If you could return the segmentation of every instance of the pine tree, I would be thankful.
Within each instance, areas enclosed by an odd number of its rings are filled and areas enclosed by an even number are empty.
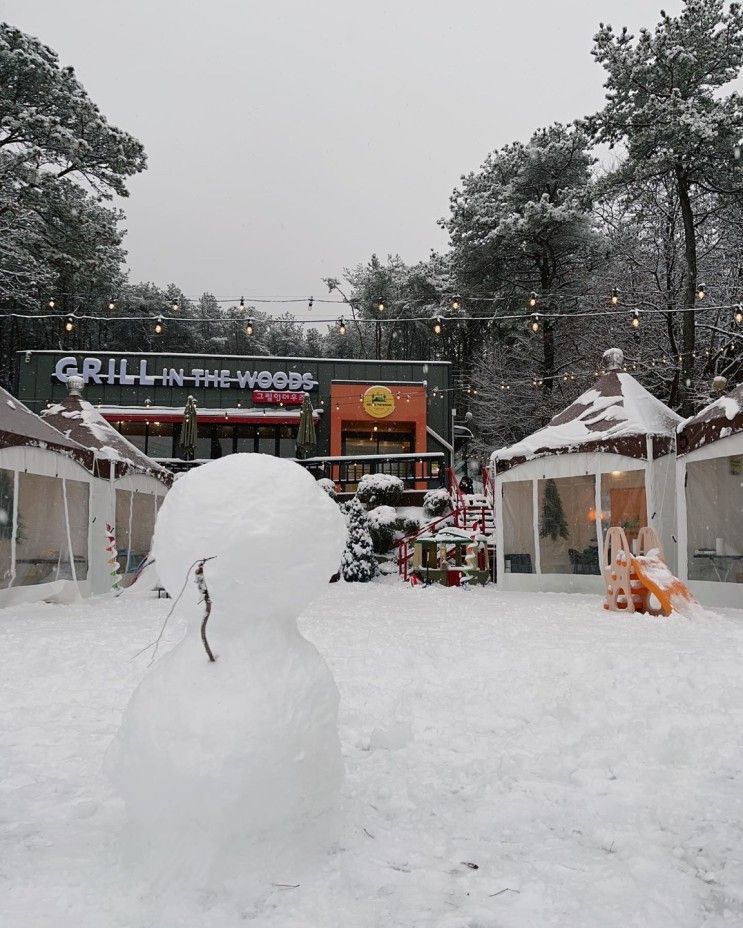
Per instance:
[[[555,480],[550,479],[546,481],[542,518],[542,527],[539,536],[544,538],[549,537],[555,542],[559,536],[564,539],[569,537],[569,532],[560,495]]]
[[[347,509],[348,525],[348,537],[346,547],[342,554],[341,569],[344,580],[348,582],[367,582],[373,579],[377,572],[377,567],[374,555],[372,539],[369,531],[367,514],[362,504],[358,499],[354,498],[348,505]]]
[[[676,17],[661,11],[661,19],[653,31],[642,29],[636,39],[626,29],[616,33],[610,25],[600,24],[592,55],[606,71],[606,107],[584,122],[596,142],[624,146],[628,156],[607,179],[623,189],[632,183],[666,178],[678,203],[684,238],[685,310],[680,323],[681,365],[680,385],[681,411],[686,415],[693,413],[692,397],[697,324],[696,304],[699,282],[700,236],[712,217],[727,205],[738,204],[743,190],[739,163],[731,156],[743,135],[743,101],[737,92],[723,93],[739,76],[743,62],[743,11],[739,3],[730,3],[726,11],[723,0],[684,0],[682,12]]]

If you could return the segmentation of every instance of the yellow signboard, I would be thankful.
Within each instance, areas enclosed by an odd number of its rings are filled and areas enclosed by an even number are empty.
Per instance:
[[[395,400],[392,392],[388,387],[377,385],[367,389],[363,396],[363,407],[367,414],[375,418],[384,418],[389,416],[395,411]]]

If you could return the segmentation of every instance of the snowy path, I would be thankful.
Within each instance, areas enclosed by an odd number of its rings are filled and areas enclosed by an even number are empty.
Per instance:
[[[101,761],[129,695],[147,667],[148,656],[131,657],[153,638],[169,605],[164,601],[101,601],[74,607],[38,606],[0,611],[0,924],[20,928],[185,928],[251,925],[279,928],[373,928],[380,926],[463,928],[688,928],[743,925],[743,611],[697,620],[610,616],[593,597],[500,594],[492,590],[407,589],[388,581],[365,586],[336,584],[307,613],[302,628],[327,657],[341,690],[341,735],[346,759],[345,822],[338,849],[315,876],[294,889],[291,873],[277,874],[277,884],[252,905],[226,899],[183,899],[179,907],[156,915],[112,860],[123,809],[101,773]]]

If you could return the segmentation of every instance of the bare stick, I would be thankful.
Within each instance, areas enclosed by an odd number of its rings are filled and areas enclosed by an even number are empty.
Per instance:
[[[213,558],[207,558],[200,561],[195,571],[197,586],[202,595],[202,601],[205,605],[205,614],[201,624],[201,639],[210,662],[214,662],[216,660],[210,647],[206,635],[206,627],[211,611],[212,605],[205,579],[204,572],[204,565],[207,560],[211,560]]]
[[[212,557],[194,561],[188,570],[179,594],[175,599],[162,625],[159,633],[155,641],[147,645],[135,654],[130,660],[133,660],[150,648],[154,648],[149,667],[154,662],[160,642],[164,634],[167,625],[185,591],[191,572],[197,564],[201,563],[201,566],[207,560],[214,559]]]

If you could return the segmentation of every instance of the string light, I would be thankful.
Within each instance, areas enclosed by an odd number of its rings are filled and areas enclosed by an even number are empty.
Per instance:
[[[461,300],[459,296],[454,296],[451,301],[451,309],[456,312],[461,309]]]
[[[620,301],[620,292],[618,288],[614,287],[611,294],[611,301],[612,305],[618,305]]]
[[[171,304],[171,309],[172,307],[173,312],[177,312],[179,309],[179,305],[178,301],[174,299]]]
[[[244,297],[241,296],[239,306],[239,307],[242,312],[245,308],[245,304]]]
[[[55,305],[55,302],[53,298],[50,298],[48,302],[48,305],[50,309],[54,309]]]
[[[740,325],[743,321],[743,305],[739,303],[735,310],[734,315],[734,319],[736,323]]]
[[[314,302],[314,297],[310,295],[308,302],[308,310],[312,310]]]
[[[538,333],[540,328],[540,317],[538,313],[533,313],[531,316],[531,321],[530,326],[533,333]]]
[[[643,306],[642,313],[647,317],[672,314],[684,314],[690,312],[707,312],[711,310],[735,312],[739,304],[723,303],[703,307],[671,306],[658,307]],[[540,314],[540,320],[568,321],[582,319],[614,318],[617,313],[612,309],[596,310],[576,308],[568,313],[556,311]],[[494,322],[501,323],[531,320],[533,313],[506,313],[494,316],[491,309],[486,315],[468,315],[464,321],[471,322]],[[406,325],[430,320],[430,314],[390,319],[359,318],[355,321],[359,325],[371,324],[382,325]],[[171,321],[181,321],[189,323],[199,322],[206,325],[234,324],[235,319],[228,316],[213,317],[194,315],[171,315]],[[15,318],[28,321],[53,318],[56,314],[46,313],[33,314],[9,311],[0,313],[0,318],[8,319]],[[310,318],[294,317],[293,322],[298,325],[316,325],[320,323],[335,323],[334,318]],[[110,316],[84,313],[76,313],[76,319],[83,320],[110,322]],[[147,321],[151,316],[143,314],[117,316],[116,322]],[[181,307],[175,300],[172,305],[176,313]],[[315,302],[341,302],[337,301],[321,301],[316,298]],[[631,303],[627,305],[628,310],[632,308]],[[478,296],[467,299],[480,299]]]
[[[386,307],[386,306],[385,302],[381,299],[380,298],[377,302],[377,310],[381,313],[385,311]]]
[[[109,300],[108,307],[109,311],[113,311],[115,308],[115,302],[113,298],[113,297]]]
[[[66,319],[64,327],[65,331],[69,333],[73,331],[75,326],[74,319],[72,315],[68,315]]]
[[[534,308],[537,304],[537,295],[535,291],[530,292],[529,303],[529,307]]]
[[[346,322],[342,316],[338,321],[337,326],[339,335],[344,337],[347,333],[347,329]]]
[[[696,294],[696,298],[701,301],[705,298],[706,294],[706,287],[704,283],[700,283],[697,288]]]
[[[441,316],[435,317],[432,329],[434,334],[438,336],[442,333],[442,328],[443,330]]]
[[[156,335],[162,334],[164,326],[163,325],[163,320],[162,316],[158,316],[155,324],[154,331]]]
[[[640,325],[640,317],[639,310],[635,309],[633,312],[631,319],[631,325],[634,329],[638,329]]]
[[[245,332],[246,336],[251,337],[254,333],[254,321],[251,316],[247,321],[245,327]]]

